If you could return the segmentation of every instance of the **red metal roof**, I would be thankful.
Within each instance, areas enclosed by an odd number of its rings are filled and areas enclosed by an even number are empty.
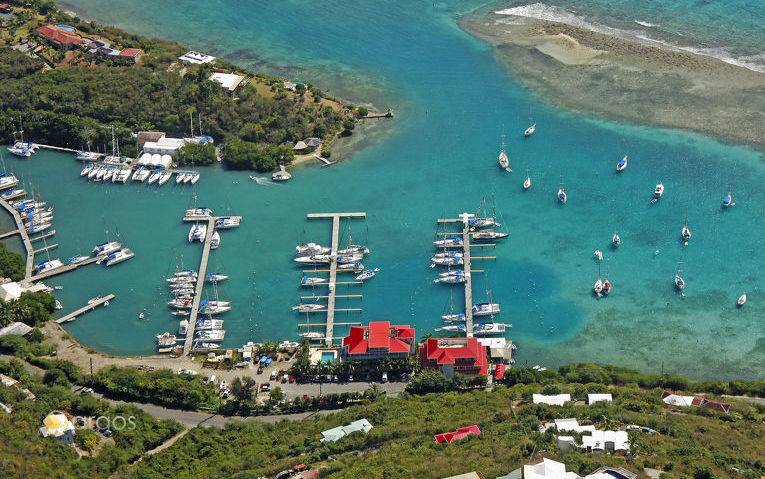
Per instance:
[[[390,326],[389,322],[369,322],[369,331],[368,335],[369,339],[369,348],[388,348],[390,337]]]
[[[731,405],[728,403],[713,400],[703,399],[702,406],[707,408],[716,410],[727,414],[729,411]]]
[[[494,379],[504,379],[505,375],[506,365],[502,364],[500,364],[496,366],[494,373]]]
[[[437,364],[453,364],[461,366],[474,366],[479,368],[478,374],[487,374],[487,364],[485,348],[478,342],[477,338],[451,338],[447,339],[439,338],[429,338],[427,342],[423,344],[420,350],[420,360],[423,367],[428,367],[431,360],[435,360]],[[454,343],[458,342],[462,342],[462,347]],[[463,374],[464,369],[455,371]],[[473,374],[475,371],[467,371],[468,374]]]
[[[389,353],[405,353],[409,352],[411,347],[409,342],[403,340],[400,338],[414,338],[414,328],[398,325],[391,326],[389,322],[385,321],[378,322],[370,322],[369,326],[354,326],[350,328],[349,335],[343,339],[343,346],[348,346],[348,353],[352,355],[357,354],[364,354],[368,353],[370,348],[385,350]]]
[[[78,34],[59,28],[54,25],[50,24],[39,28],[36,31],[40,36],[55,44],[66,45],[78,45],[84,42]]]
[[[436,442],[441,443],[445,442],[450,443],[455,440],[459,440],[464,438],[472,434],[480,435],[481,432],[477,425],[461,428],[453,432],[438,434],[434,436]]]

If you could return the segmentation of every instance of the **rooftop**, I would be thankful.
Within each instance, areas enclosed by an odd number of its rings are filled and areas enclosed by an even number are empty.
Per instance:
[[[198,52],[190,51],[185,54],[179,57],[178,56],[179,60],[189,63],[198,64],[206,63],[210,63],[214,61],[216,57]]]
[[[232,92],[238,87],[245,78],[244,76],[239,75],[231,73],[213,73],[209,78],[209,80],[215,81],[222,85],[222,87]]]

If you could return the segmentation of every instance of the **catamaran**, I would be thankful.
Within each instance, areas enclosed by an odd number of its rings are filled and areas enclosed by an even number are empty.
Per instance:
[[[355,277],[356,282],[357,281],[363,281],[371,278],[375,276],[378,271],[379,273],[380,269],[381,268],[377,268],[373,269],[367,270],[364,271],[360,274]]]
[[[139,175],[141,175],[143,172],[145,168],[144,166],[141,166],[133,172],[132,177],[132,181],[138,181]]]
[[[301,278],[301,286],[313,286],[326,283],[329,280],[325,279],[327,278],[313,277],[305,275]]]
[[[93,252],[96,256],[107,255],[115,252],[121,249],[122,245],[118,242],[107,242],[99,244],[94,247]]]
[[[187,335],[188,327],[189,323],[188,320],[183,320],[179,322],[179,326],[178,335],[181,336],[185,336]]]
[[[207,227],[205,224],[201,224],[197,222],[190,229],[188,236],[188,242],[190,243],[196,240],[202,242],[206,236]]]
[[[322,246],[316,243],[310,242],[305,245],[300,245],[296,246],[296,256],[309,256],[326,254],[330,252],[331,248]]]
[[[512,327],[511,324],[492,322],[486,322],[484,323],[479,323],[473,327],[473,332],[474,336],[478,337],[485,336],[489,336],[504,335],[507,327]]]
[[[153,171],[148,168],[139,169],[138,175],[137,177],[137,181],[142,182],[144,182],[150,176],[152,172]]]
[[[39,147],[39,146],[32,142],[25,142],[23,136],[23,127],[22,122],[20,117],[19,122],[19,127],[20,141],[15,142],[13,146],[8,147],[9,152],[16,156],[29,158]]]
[[[509,167],[509,159],[506,153],[505,146],[505,139],[504,126],[503,124],[502,134],[501,149],[498,160],[500,167],[504,169],[509,172],[513,172]]]
[[[106,265],[107,267],[115,265],[125,261],[135,256],[131,249],[125,248],[113,253],[108,255],[106,261]]]
[[[616,171],[619,172],[623,171],[627,167],[628,161],[628,155],[626,155],[621,159],[619,160],[616,167]]]
[[[215,225],[216,229],[229,229],[241,226],[240,225],[240,218],[227,216],[228,217],[221,217],[216,219]]]
[[[223,320],[213,319],[203,319],[196,322],[196,328],[200,330],[221,330],[223,326],[224,322]]]
[[[90,144],[88,141],[88,150],[81,150],[76,153],[76,159],[80,161],[97,161],[99,154],[95,153],[90,150]]]

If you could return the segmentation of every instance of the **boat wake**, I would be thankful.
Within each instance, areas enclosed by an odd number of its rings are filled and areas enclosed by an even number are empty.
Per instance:
[[[253,181],[260,185],[271,186],[275,186],[276,184],[269,179],[264,177],[258,177],[250,174],[249,178]]]

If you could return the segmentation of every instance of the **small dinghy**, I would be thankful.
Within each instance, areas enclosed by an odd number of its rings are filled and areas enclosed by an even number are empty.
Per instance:
[[[621,241],[620,237],[618,234],[618,232],[615,232],[612,238],[612,243],[614,247],[618,247],[620,245]]]
[[[620,172],[626,169],[628,162],[628,156],[626,155],[617,163],[616,170],[618,172]]]

